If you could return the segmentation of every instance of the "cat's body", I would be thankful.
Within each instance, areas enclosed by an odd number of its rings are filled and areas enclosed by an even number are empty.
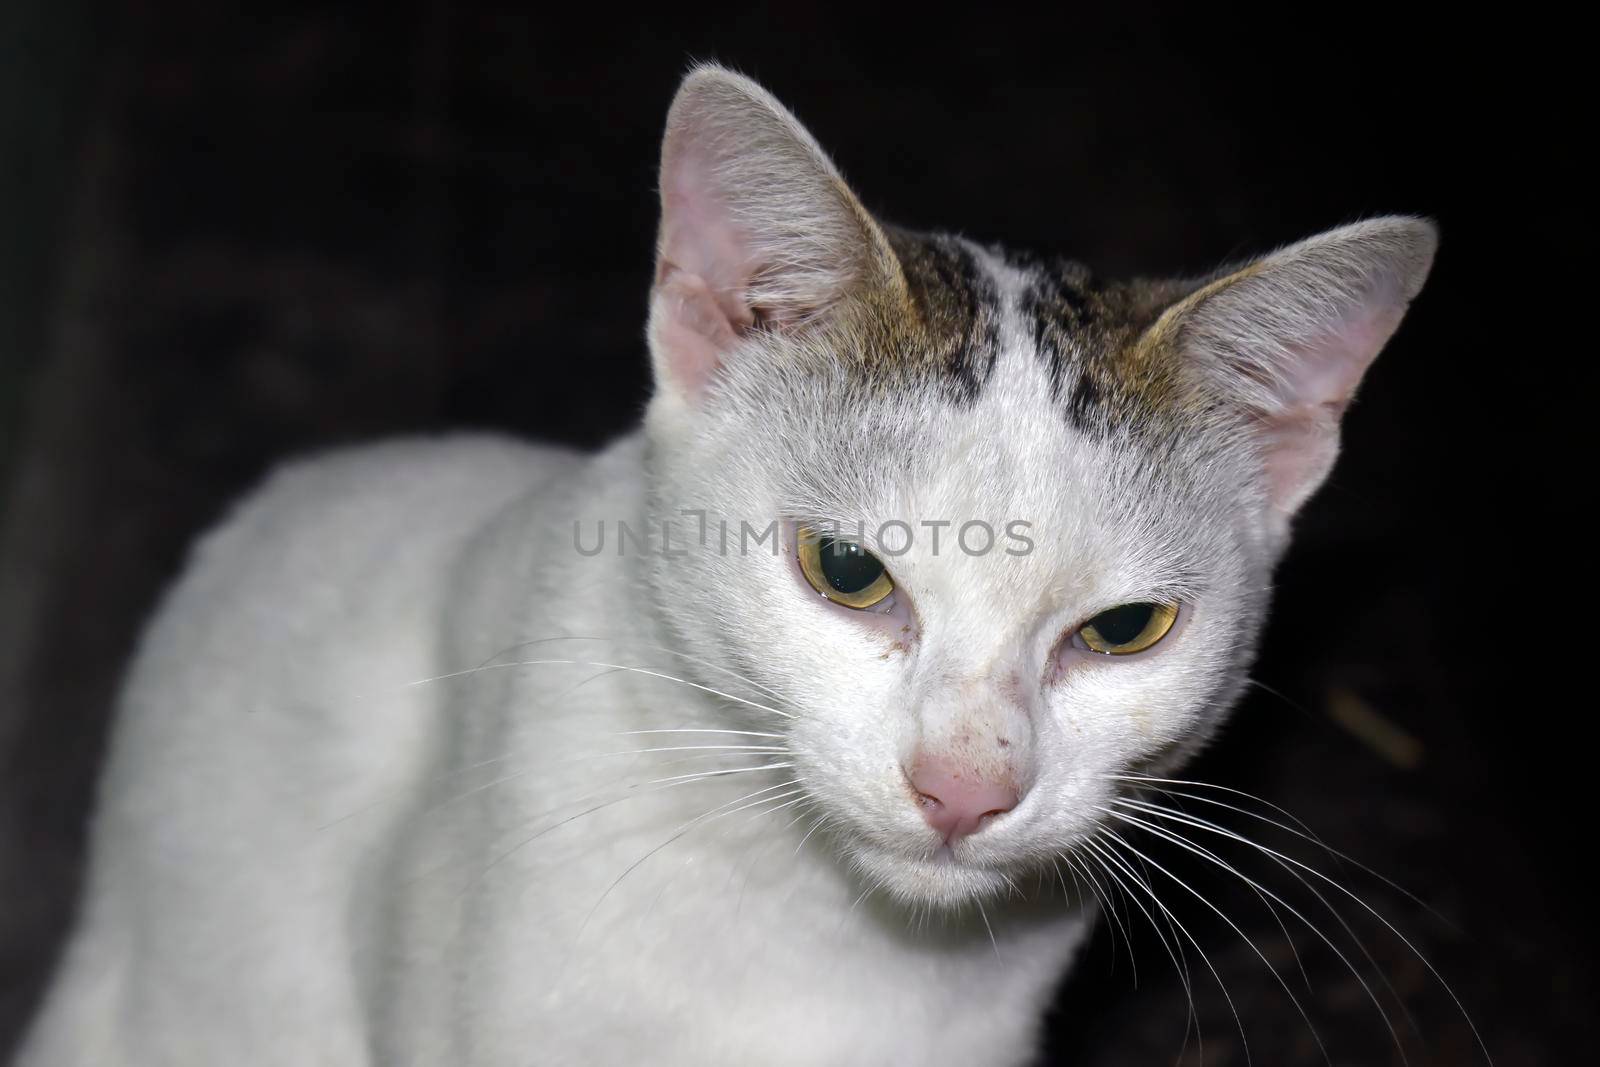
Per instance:
[[[1073,912],[1035,914],[1014,926],[996,911],[1001,958],[981,929],[932,927],[924,937],[875,915],[816,835],[797,853],[804,830],[774,841],[782,822],[731,815],[623,880],[578,933],[610,881],[695,816],[783,778],[776,772],[674,788],[586,815],[495,862],[528,835],[597,804],[626,761],[571,757],[637,747],[623,733],[699,723],[700,692],[619,671],[580,687],[597,669],[557,665],[511,668],[411,687],[380,683],[439,675],[493,659],[609,659],[680,675],[682,665],[649,651],[664,635],[635,609],[633,557],[573,553],[569,513],[642,518],[641,441],[633,437],[594,459],[484,438],[398,444],[330,456],[285,470],[197,551],[193,568],[153,626],[129,687],[117,745],[120,762],[104,786],[91,905],[35,1057],[38,1063],[356,1064],[685,1062],[894,1062],[917,1051],[931,1064],[962,1049],[967,1062],[1018,1059],[1082,925]],[[512,639],[561,633],[635,636],[640,642],[558,642],[506,650]],[[175,687],[204,697],[205,714],[169,698]],[[693,771],[693,763],[635,777],[645,780]],[[905,1030],[878,1026],[885,1017],[921,1021]],[[534,772],[466,795],[514,770]],[[489,761],[476,776],[450,772]],[[984,1011],[961,1011],[976,992]]]
[[[651,331],[660,387],[644,430],[592,458],[483,438],[397,444],[315,459],[284,471],[204,543],[147,636],[126,691],[95,830],[93,864],[81,923],[22,1064],[1024,1063],[1035,1049],[1043,1011],[1093,912],[1058,864],[1104,823],[1122,774],[1173,767],[1208,738],[1243,682],[1288,517],[1333,461],[1332,420],[1426,273],[1432,230],[1409,219],[1353,226],[1208,283],[1099,287],[959,241],[882,230],[865,217],[805,134],[758,88],[720,70],[692,75],[669,122],[662,252]],[[863,612],[805,585],[795,525],[826,520],[945,532],[942,552],[922,538],[901,555],[871,532],[861,538],[889,562],[895,593]],[[1121,603],[1171,601],[1170,637],[1121,663],[1079,647],[1086,620]],[[1244,369],[1212,393],[1166,353],[1231,331]],[[1027,523],[1029,551],[952,551],[955,532],[970,521]],[[676,521],[666,546],[618,539],[664,518]],[[770,233],[750,203],[764,188],[784,202]],[[1271,297],[1280,309],[1238,328],[1238,314]],[[779,538],[740,544],[741,522]],[[767,176],[730,172],[732,151]],[[1243,416],[1216,398],[1233,393],[1253,405]]]

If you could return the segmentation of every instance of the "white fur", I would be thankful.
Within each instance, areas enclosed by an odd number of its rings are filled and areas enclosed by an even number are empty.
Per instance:
[[[660,792],[589,814],[506,856],[524,837],[588,806],[578,802],[626,770],[580,757],[637,746],[622,731],[729,723],[728,710],[702,694],[660,681],[563,666],[514,668],[403,689],[398,683],[480,664],[518,640],[564,633],[663,638],[640,612],[637,583],[615,557],[580,558],[572,549],[568,516],[638,514],[640,440],[633,438],[591,461],[485,439],[398,445],[325,458],[284,471],[197,553],[193,567],[154,623],[128,686],[95,831],[95,861],[85,917],[22,1064],[359,1064],[1018,1062],[1030,1050],[1042,1006],[1083,926],[1072,910],[995,917],[998,952],[970,922],[915,935],[899,916],[851,906],[861,892],[819,834],[795,854],[804,825],[733,816],[662,851],[594,908],[609,883],[684,823],[721,803],[784,778],[751,775]],[[524,647],[509,658],[592,658],[682,673],[682,664],[621,642]],[[631,782],[684,772],[660,758],[634,763]],[[464,781],[441,776],[509,753],[510,759]],[[452,795],[515,773],[523,774],[429,813]],[[787,583],[797,613],[811,605]]]
[[[965,406],[929,390],[869,391],[798,356],[804,336],[731,332],[703,397],[659,389],[644,430],[591,457],[479,437],[403,443],[321,457],[286,468],[205,541],[149,630],[126,687],[93,835],[93,866],[80,925],[20,1062],[28,1067],[119,1064],[1022,1064],[1035,1051],[1044,1006],[1089,926],[1092,907],[1033,887],[1097,827],[1119,771],[1175,765],[1209,736],[1243,682],[1280,541],[1254,455],[1226,436],[1168,441],[1160,454],[1077,433],[1055,407],[1007,266],[979,252],[1001,297],[1001,354],[989,384]],[[1026,520],[1036,548],[1027,554],[936,552],[924,536],[891,563],[898,598],[886,613],[854,613],[818,598],[785,551],[742,554],[695,541],[680,508],[739,521]],[[1022,768],[1029,787],[1021,803],[942,858],[901,769],[919,745]],[[1151,654],[1112,660],[1064,649],[1062,638],[1102,609],[1159,595],[1184,601],[1179,629]],[[678,556],[616,552],[615,522],[641,528],[650,514],[680,518]],[[777,747],[776,753],[617,752],[717,742]],[[573,521],[612,532],[601,555],[576,551]],[[701,781],[664,781],[699,769],[784,766]]]

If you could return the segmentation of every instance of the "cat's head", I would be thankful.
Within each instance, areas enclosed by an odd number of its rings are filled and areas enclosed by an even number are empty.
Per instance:
[[[754,680],[742,689],[725,674],[706,679],[774,709],[729,709],[785,737],[797,773],[841,852],[869,881],[905,901],[951,904],[992,892],[1083,844],[1126,775],[1175,767],[1211,735],[1242,687],[1291,518],[1333,465],[1342,410],[1426,277],[1436,242],[1429,222],[1392,216],[1343,227],[1201,280],[1101,284],[1072,264],[1042,264],[956,238],[903,233],[872,219],[807,132],[760,86],[720,68],[692,71],[670,109],[660,177],[663,211],[649,329],[657,386],[647,420],[654,511],[677,518],[686,543],[650,563],[655,599],[686,654]]]

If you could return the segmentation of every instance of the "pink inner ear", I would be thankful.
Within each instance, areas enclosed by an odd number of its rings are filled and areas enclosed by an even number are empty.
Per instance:
[[[1338,414],[1330,408],[1313,408],[1281,413],[1267,418],[1263,430],[1265,474],[1272,504],[1278,511],[1289,514],[1297,510],[1325,478],[1332,466],[1338,452]]]
[[[1366,371],[1400,322],[1405,308],[1386,303],[1363,307],[1318,339],[1293,351],[1285,369],[1280,389],[1285,409],[1323,408],[1331,410],[1336,417],[1349,402]]]
[[[666,274],[658,281],[656,300],[660,302],[660,315],[657,326],[657,345],[668,363],[668,371],[678,386],[691,397],[699,396],[720,364],[723,356],[736,341],[738,332],[751,326],[754,320],[747,308],[731,307],[697,274],[669,269],[664,259]]]
[[[730,310],[743,305],[744,294],[750,280],[752,253],[749,236],[732,221],[733,209],[716,190],[711,166],[690,151],[679,151],[669,160],[663,171],[663,224],[658,281],[670,270],[679,270],[699,276]]]
[[[666,364],[664,371],[691,397],[699,394],[741,332],[754,324],[754,315],[746,297],[751,275],[749,237],[731,221],[733,211],[719,191],[711,162],[693,147],[685,145],[673,152],[663,163],[663,228],[656,284],[656,299],[661,302],[656,341]]]
[[[1326,477],[1338,452],[1338,422],[1366,371],[1401,320],[1405,309],[1385,301],[1365,306],[1316,340],[1290,351],[1273,386],[1279,401],[1274,410],[1263,413],[1266,475],[1274,506],[1286,514],[1297,510]]]

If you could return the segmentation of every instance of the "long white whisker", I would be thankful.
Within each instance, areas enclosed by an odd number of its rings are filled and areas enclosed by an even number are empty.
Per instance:
[[[682,825],[665,840],[652,848],[633,862],[618,875],[599,896],[573,935],[573,952],[593,917],[608,897],[626,877],[651,857],[705,821],[723,817],[772,800],[794,795],[790,793],[779,794],[779,798],[753,799],[778,789],[782,789],[799,784],[796,778],[749,793],[715,807]],[[564,962],[560,972],[565,973],[566,966]],[[804,786],[794,792],[805,792]]]
[[[754,813],[746,818],[746,822],[769,816],[777,812],[805,802],[812,799],[808,796],[802,795],[795,799]],[[789,825],[794,824],[792,820]]]
[[[787,748],[780,746],[738,745],[690,745],[688,746],[673,746],[591,753],[562,760],[555,762],[559,764],[578,762],[593,759],[642,755],[656,753],[700,751],[733,752],[752,752],[770,754],[782,754],[788,752]]]
[[[788,822],[782,829],[786,831],[791,828],[811,814],[808,808],[802,807],[795,817]]]
[[[1371,955],[1344,917],[1323,894],[1295,869],[1299,863],[1277,853],[1273,850],[1220,825],[1193,815],[1168,811],[1159,806],[1141,802],[1138,807],[1154,816],[1187,824],[1247,845],[1266,855],[1304,886],[1337,921],[1376,973],[1403,1013],[1412,1032],[1421,1033],[1404,1000],[1393,987],[1384,970]],[[1333,884],[1331,879],[1313,870],[1312,873]],[[1338,887],[1348,895],[1352,895],[1348,890]]]
[[[815,803],[815,798],[808,795],[803,795],[798,798],[781,803],[777,807],[759,811],[746,818],[746,822],[762,817],[771,815],[786,808],[798,806],[799,811],[779,830],[779,837],[806,817]],[[752,855],[745,871],[745,878],[741,884],[734,911],[736,916],[742,912],[742,905],[751,876],[761,857],[761,849],[751,849]],[[730,869],[730,880],[734,871]]]
[[[1252,677],[1247,677],[1244,682],[1248,685],[1253,686],[1281,700],[1286,705],[1308,718],[1315,718],[1310,710],[1300,703],[1293,700],[1279,690]]]
[[[332,828],[392,801],[399,796],[409,794],[419,786],[433,786],[482,768],[506,762],[514,757],[511,753],[498,756],[465,765],[431,776],[420,783],[384,788],[381,796],[315,828],[319,832]],[[785,735],[767,732],[745,731],[721,728],[677,728],[673,729],[626,731],[605,735],[613,737],[676,733],[741,735],[749,737],[785,740]],[[491,785],[511,780],[525,772],[494,781]],[[750,746],[748,751],[760,751],[759,746]],[[783,752],[784,748],[773,746],[772,751]],[[595,757],[572,757],[573,761]],[[653,750],[637,750],[642,753]],[[467,792],[470,796],[476,789]]]
[[[1227,924],[1250,948],[1277,980],[1305,1022],[1325,1060],[1331,1067],[1331,1059],[1309,1015],[1286,981],[1255,944],[1237,924],[1208,899],[1177,876],[1136,848],[1115,832],[1106,827],[1105,832],[1128,852],[1142,859],[1197,899]],[[1101,809],[1104,813],[1121,816],[1108,809]]]
[[[1163,786],[1176,785],[1192,788],[1204,788],[1233,795],[1259,804],[1276,812],[1300,827],[1300,835],[1322,847],[1327,847],[1311,828],[1285,808],[1243,790],[1215,783],[1132,774],[1115,774],[1103,776],[1110,780]],[[1221,802],[1184,793],[1172,793],[1214,804]],[[1237,807],[1232,809],[1262,819],[1267,818]],[[1174,792],[1163,788],[1162,792]]]
[[[1197,1015],[1190,977],[1186,961],[1180,963],[1179,957],[1152,914],[1126,884],[1114,868],[1107,867],[1105,872],[1121,886],[1125,894],[1149,921],[1171,960],[1188,999],[1190,1020],[1197,1020]],[[1136,877],[1135,882],[1148,894],[1153,895],[1148,883]],[[1098,844],[1091,838],[1084,842],[1086,847],[1098,851]],[[1187,1042],[1187,1030],[1186,1026],[1185,1047]]]
[[[974,899],[984,926],[987,932],[997,961],[1003,962],[993,929],[981,899]]]
[[[1183,937],[1188,939],[1212,974],[1232,1013],[1239,1029],[1246,1062],[1250,1060],[1248,1042],[1241,1019],[1219,974],[1197,942],[1181,924],[1160,899],[1146,879],[1137,876],[1121,857],[1093,837],[1083,843],[1088,847],[1103,854],[1103,858],[1119,867],[1133,879],[1135,885],[1142,889],[1171,924],[1175,924],[1174,941],[1178,940],[1177,931],[1181,931]],[[1180,1061],[1186,1046],[1191,1022],[1195,1031],[1200,1061],[1204,1062],[1203,1033],[1193,993],[1192,979],[1184,955],[1181,967],[1175,957],[1174,962],[1188,999],[1189,1013],[1183,1045],[1179,1054]],[[1180,954],[1183,946],[1179,940],[1178,947]],[[1108,869],[1108,873],[1114,876],[1115,872]],[[1167,953],[1173,955],[1170,946]],[[1151,917],[1152,926],[1156,925]]]
[[[603,794],[613,788],[633,789],[664,782],[737,773],[747,770],[770,769],[770,765],[760,765],[755,767],[735,768],[721,768],[633,784],[626,784],[629,775],[625,774],[611,781],[601,788],[568,800],[562,804],[535,814],[529,819],[537,819]],[[532,765],[455,794],[429,806],[418,817],[431,816],[449,807],[495,787],[524,777],[541,769],[543,765]],[[682,763],[705,757],[686,757],[679,760],[665,761],[665,764]],[[783,751],[779,750],[768,754],[781,755]]]
[[[844,916],[841,920],[840,927],[841,931],[853,915],[857,907],[872,893],[876,890],[877,886],[874,884],[869,884],[854,900]]]
[[[1474,1022],[1454,990],[1421,951],[1385,918],[1363,899],[1327,875],[1293,858],[1246,839],[1249,843],[1266,853],[1293,865],[1329,885],[1349,898],[1381,923],[1419,960],[1451,998],[1457,1010],[1469,1027],[1487,1063],[1493,1066],[1492,1056]]]
[[[678,683],[788,719],[795,718],[791,713],[690,680],[645,668],[601,661],[550,658],[546,659],[533,659],[491,663],[407,682],[400,688],[413,688],[485,672],[531,666],[554,665],[598,667],[638,674]]]
[[[795,854],[797,855],[812,835],[827,822],[828,816],[823,813],[815,822],[812,826],[802,838],[796,847]]]
[[[1170,910],[1145,880],[1139,879],[1138,884],[1143,885],[1152,900],[1170,919],[1194,948],[1213,977],[1232,1015],[1241,1038],[1241,1045],[1247,1066],[1252,1062],[1248,1040],[1241,1016],[1224,981],[1208,956],[1197,940]],[[1121,858],[1114,846],[1119,843],[1125,844],[1113,832],[1111,836],[1115,841],[1108,839],[1103,842],[1108,854],[1117,858],[1125,870],[1131,870],[1126,861]],[[1199,1015],[1196,1010],[1195,1019],[1197,1038],[1200,1034]],[[1096,834],[1097,839],[1107,828],[1102,827]]]
[[[1137,963],[1130,934],[1116,910],[1110,892],[1104,888],[1094,874],[1089,864],[1085,862],[1081,871],[1094,888],[1097,898],[1111,915],[1115,928],[1121,930],[1128,952],[1134,987],[1138,987]],[[1113,930],[1112,945],[1112,966],[1114,974],[1116,941]],[[1103,862],[1092,856],[1082,856],[1081,859],[1095,859],[1096,864],[1103,866]],[[1074,860],[1069,856],[1063,856],[1071,870]]]
[[[697,734],[725,734],[776,739],[786,739],[787,735],[778,733],[750,731],[721,728],[702,728],[681,727],[677,728],[623,731],[609,735],[614,737],[680,733]]]
[[[502,656],[537,645],[569,641],[585,641],[628,645],[664,653],[722,673],[776,698],[782,699],[779,692],[723,665],[664,646],[632,638],[611,638],[588,636],[561,636],[524,641],[504,648],[483,662],[482,666],[490,665]]]
[[[794,764],[783,763],[701,772],[643,783],[639,787],[629,786],[627,794],[593,806],[543,828],[496,856],[458,896],[462,895],[479,882],[501,863],[537,839],[578,819],[626,800],[695,782],[741,773],[787,769]],[[529,821],[533,821],[570,806],[573,802],[568,803],[534,816]],[[644,789],[644,792],[632,792],[634,788]],[[655,789],[645,789],[649,786],[660,786]]]
[[[1051,859],[1052,866],[1063,894],[1063,900],[1069,904],[1077,900],[1068,889],[1058,856],[1053,856]]]
[[[1116,817],[1139,827],[1204,859],[1244,882],[1260,897],[1263,893],[1275,901],[1315,934],[1330,948],[1358,982],[1379,1013],[1389,1031],[1403,1062],[1407,1062],[1406,1053],[1388,1013],[1361,973],[1335,943],[1301,913],[1275,893],[1241,872],[1214,852],[1150,822],[1124,813],[1111,813]],[[1237,835],[1225,835],[1240,840]],[[1285,939],[1289,938],[1288,932],[1284,930]]]
[[[1166,795],[1188,799],[1229,810],[1264,823],[1314,844],[1337,860],[1348,864],[1377,880],[1425,910],[1453,931],[1459,931],[1459,927],[1414,893],[1358,860],[1326,843],[1300,820],[1281,808],[1245,792],[1220,785],[1151,778],[1146,781],[1199,786],[1235,794],[1265,805],[1283,814],[1303,829],[1298,829],[1253,811],[1205,796],[1164,788],[1153,790]]]
[[[418,788],[438,785],[476,770],[505,763],[517,757],[509,753],[461,766],[430,777],[419,783],[385,788],[378,797],[342,815],[316,827],[317,832],[325,831],[395,800],[398,796],[415,792]],[[521,778],[539,768],[529,767],[492,780],[443,799],[417,813],[417,817],[431,815],[458,802],[495,786]],[[567,804],[579,802],[600,793],[596,791],[576,798]],[[666,761],[662,765],[686,762],[697,757]],[[569,760],[557,761],[562,763],[578,761],[592,757],[573,757]],[[771,754],[784,754],[788,749],[774,748]],[[609,784],[614,786],[626,780],[626,775]],[[749,751],[760,751],[753,745]]]
[[[761,797],[766,793],[800,784],[798,779],[791,779],[785,782],[756,791],[707,811],[683,824],[666,839],[632,862],[601,894],[589,911],[574,936],[574,941],[579,940],[593,916],[608,897],[623,880],[647,860],[704,822],[725,817],[758,805],[805,793],[807,789],[802,785],[788,793],[782,793],[775,797]]]
[[[1289,948],[1308,995],[1314,995],[1310,979],[1297,945],[1277,909],[1262,888],[1236,872],[1229,870],[1241,878],[1267,910]],[[1113,799],[1113,803],[1120,802]]]

